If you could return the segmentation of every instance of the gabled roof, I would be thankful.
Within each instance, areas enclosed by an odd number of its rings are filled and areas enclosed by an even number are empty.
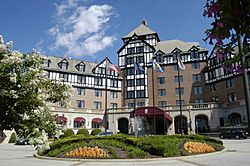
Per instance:
[[[129,33],[123,37],[123,39],[125,38],[129,38],[133,36],[135,33],[137,36],[141,36],[151,34],[156,34],[158,38],[158,36],[157,33],[149,28],[147,25],[146,21],[144,19],[141,24],[136,28]]]
[[[134,40],[135,39],[131,38],[117,51],[118,55],[130,42]],[[142,39],[138,39],[142,41],[141,42],[145,43],[147,45],[154,50],[155,50],[155,48],[144,40]],[[135,34],[131,36],[133,36],[134,37],[138,35]]]
[[[198,42],[186,42],[179,40],[169,40],[165,41],[162,41],[157,43],[155,47],[157,52],[159,50],[160,50],[166,54],[170,53],[175,49],[177,48],[183,52],[187,52],[188,51],[194,46],[199,47],[199,49],[202,50],[207,50],[203,48],[201,48],[200,49],[199,44]]]
[[[47,59],[51,61],[50,66],[51,67],[46,67],[44,68],[58,71],[64,71],[58,66],[58,62],[59,63],[63,61],[64,63],[64,61],[68,62],[68,68],[67,72],[76,73],[82,74],[83,72],[78,71],[76,67],[74,67],[80,63],[84,63],[85,65],[85,72],[83,73],[90,75],[94,74],[92,73],[92,69],[98,64],[96,63],[90,62],[78,60],[62,58],[61,57],[51,56],[42,55],[42,57],[46,57]]]

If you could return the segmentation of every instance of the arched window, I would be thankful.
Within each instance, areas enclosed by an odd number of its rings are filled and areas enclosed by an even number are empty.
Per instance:
[[[92,128],[100,128],[102,126],[103,120],[99,118],[94,118],[92,121]]]
[[[85,119],[81,117],[76,117],[74,120],[74,128],[80,128],[85,127]]]

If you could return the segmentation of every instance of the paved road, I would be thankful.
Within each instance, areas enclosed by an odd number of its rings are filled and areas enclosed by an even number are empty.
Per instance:
[[[80,161],[82,162],[76,161],[62,161],[50,160],[38,159],[33,157],[34,152],[34,148],[31,146],[16,146],[12,144],[8,145],[4,145],[0,144],[0,166],[16,166],[14,165],[23,166],[100,166],[113,166],[111,165],[120,166],[153,166],[151,165],[168,166],[218,166],[216,165],[234,166],[238,165],[243,166],[250,166],[250,139],[245,140],[222,140],[227,148],[227,151],[217,154],[211,154],[203,156],[185,157],[159,160],[157,161],[147,161],[125,162],[92,162]]]

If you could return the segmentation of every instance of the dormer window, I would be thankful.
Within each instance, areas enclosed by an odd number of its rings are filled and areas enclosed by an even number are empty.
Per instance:
[[[157,54],[156,57],[156,61],[161,63],[165,61],[164,60],[163,54]]]
[[[63,70],[67,70],[68,68],[68,61],[65,59],[58,64],[61,69]]]
[[[199,58],[199,54],[198,50],[192,50],[191,53],[191,58],[195,59]]]
[[[180,52],[175,51],[177,52],[173,53],[173,61],[177,61],[177,58],[180,58]]]
[[[79,64],[75,66],[78,71],[81,72],[85,72],[85,64],[82,62],[80,63]]]
[[[49,59],[45,59],[43,62],[44,66],[46,67],[50,67],[51,60]]]

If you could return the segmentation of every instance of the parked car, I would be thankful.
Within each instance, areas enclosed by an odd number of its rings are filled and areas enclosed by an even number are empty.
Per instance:
[[[240,139],[240,138],[247,139],[248,133],[246,130],[238,129],[229,129],[222,131],[219,136],[221,139],[227,138],[231,138]]]
[[[15,145],[29,145],[30,143],[29,144],[29,139],[25,138],[19,138],[21,139],[17,139]]]
[[[113,133],[112,131],[107,131],[109,132],[102,132],[96,135],[98,137],[106,136],[110,136],[114,134]]]

